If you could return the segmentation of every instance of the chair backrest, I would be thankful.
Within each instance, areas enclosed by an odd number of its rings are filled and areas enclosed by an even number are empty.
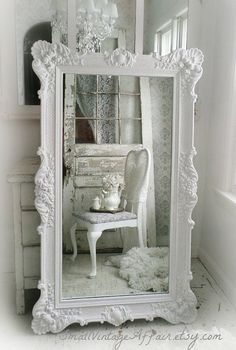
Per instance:
[[[132,212],[137,212],[139,205],[146,202],[148,189],[150,168],[151,157],[150,152],[147,148],[145,148],[138,150],[131,150],[128,154],[126,159],[124,179],[125,184],[124,197],[127,203],[126,210]]]

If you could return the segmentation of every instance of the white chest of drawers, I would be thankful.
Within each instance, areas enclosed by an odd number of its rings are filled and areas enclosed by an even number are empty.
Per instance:
[[[16,286],[16,309],[18,314],[23,314],[25,311],[25,290],[30,289],[37,288],[37,284],[40,277],[40,237],[37,232],[37,227],[40,223],[40,219],[34,205],[34,178],[39,166],[39,158],[27,158],[17,164],[8,176],[8,181],[12,183],[13,193],[13,205],[14,225],[15,247],[15,264]]]

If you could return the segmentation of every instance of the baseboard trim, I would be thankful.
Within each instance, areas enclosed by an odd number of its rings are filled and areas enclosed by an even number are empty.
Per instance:
[[[230,301],[236,309],[236,289],[235,287],[230,280],[226,278],[223,272],[214,260],[206,253],[204,249],[200,248],[199,247],[198,254],[199,260],[203,263],[209,272],[215,280],[226,296]]]

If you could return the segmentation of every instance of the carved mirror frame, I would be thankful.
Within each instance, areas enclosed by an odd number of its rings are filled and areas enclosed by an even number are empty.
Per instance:
[[[141,319],[152,320],[156,317],[161,317],[174,324],[182,322],[191,323],[196,317],[196,298],[190,288],[191,272],[191,233],[194,223],[191,217],[192,211],[197,201],[197,183],[198,177],[193,164],[193,158],[195,154],[194,141],[194,102],[196,101],[195,86],[202,74],[203,55],[199,49],[178,50],[171,54],[163,57],[152,55],[141,55],[137,56],[123,49],[117,49],[110,54],[97,54],[82,56],[61,44],[52,44],[40,40],[32,47],[32,53],[34,58],[33,67],[41,82],[41,89],[39,93],[41,100],[41,146],[37,154],[41,157],[41,164],[35,178],[36,190],[35,205],[41,217],[41,223],[37,230],[41,236],[41,280],[38,287],[41,291],[41,295],[33,310],[32,328],[35,333],[42,334],[49,332],[57,333],[74,322],[84,326],[90,322],[108,322],[117,326],[128,320]],[[61,268],[62,237],[60,233],[62,202],[60,185],[62,184],[59,166],[62,162],[58,154],[62,152],[61,142],[62,126],[62,78],[64,73],[90,74],[125,75],[159,77],[173,77],[174,95],[172,161],[171,218],[169,278],[169,292],[165,294],[119,296],[73,299],[62,299],[60,290],[61,286],[60,268]]]

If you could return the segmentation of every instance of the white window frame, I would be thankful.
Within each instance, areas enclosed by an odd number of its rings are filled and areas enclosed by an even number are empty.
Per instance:
[[[184,48],[186,49],[183,44],[183,24],[185,20],[188,20],[188,8],[185,8],[185,9],[172,18],[163,25],[157,29],[154,40],[154,52],[160,54],[158,55],[163,55],[163,37],[167,32],[171,30],[171,45],[170,50],[167,54],[172,52],[180,48]],[[187,38],[186,36],[185,42],[186,40],[186,45],[187,43]],[[187,32],[186,35],[187,36]]]

